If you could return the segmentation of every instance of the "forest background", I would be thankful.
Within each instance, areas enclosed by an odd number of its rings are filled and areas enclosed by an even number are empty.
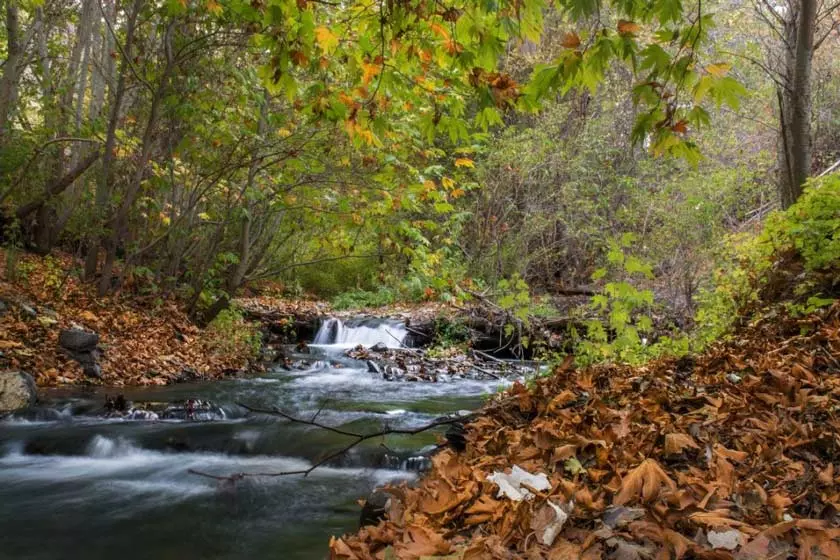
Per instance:
[[[637,360],[663,350],[682,352],[727,332],[739,310],[760,300],[759,274],[772,265],[767,256],[786,244],[799,252],[799,264],[786,263],[792,310],[801,312],[827,305],[837,293],[839,179],[832,173],[840,154],[840,8],[832,0],[746,1],[473,1],[183,0],[5,0],[0,45],[0,210],[8,280],[27,276],[23,253],[71,256],[69,274],[94,287],[100,296],[140,295],[154,307],[175,300],[199,325],[242,318],[232,300],[245,293],[331,299],[336,307],[358,307],[408,301],[487,300],[506,311],[513,327],[539,317],[578,316],[585,328],[571,333],[579,357]],[[825,175],[801,197],[807,176]]]

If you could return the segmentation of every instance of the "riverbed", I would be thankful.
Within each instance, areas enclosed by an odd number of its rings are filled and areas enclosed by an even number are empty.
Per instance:
[[[453,380],[438,383],[386,381],[368,370],[367,364],[346,357],[343,351],[360,343],[399,346],[406,333],[398,323],[382,322],[320,332],[306,354],[295,354],[288,348],[292,368],[278,367],[260,375],[221,381],[132,390],[98,388],[42,391],[38,409],[0,420],[0,558],[31,559],[210,559],[317,559],[325,557],[329,537],[357,529],[360,508],[357,502],[383,483],[415,480],[439,440],[440,430],[409,436],[391,435],[369,441],[306,476],[247,476],[235,482],[196,475],[190,470],[218,476],[303,470],[351,440],[313,426],[291,423],[277,416],[251,413],[244,406],[268,409],[276,407],[299,418],[309,418],[356,433],[367,433],[389,427],[409,428],[425,425],[447,414],[471,412],[508,381]],[[191,399],[214,404],[206,413],[192,413],[183,418],[126,417],[104,411],[104,402],[121,394],[136,406],[177,407]]]

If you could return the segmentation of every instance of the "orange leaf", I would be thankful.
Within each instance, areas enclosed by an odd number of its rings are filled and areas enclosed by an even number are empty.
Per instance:
[[[699,447],[690,435],[679,433],[672,433],[665,436],[664,449],[666,455],[678,455],[686,448],[698,449]]]
[[[640,31],[641,27],[636,23],[632,21],[624,20],[620,20],[617,26],[618,32],[623,35],[628,34],[634,34]]]
[[[676,485],[655,460],[647,459],[625,476],[621,483],[621,488],[613,500],[613,505],[623,505],[637,498],[641,497],[644,502],[651,502],[659,496],[663,486],[674,492]]]
[[[563,47],[572,49],[580,46],[581,42],[580,38],[576,32],[572,31],[565,34],[563,37],[561,44]]]

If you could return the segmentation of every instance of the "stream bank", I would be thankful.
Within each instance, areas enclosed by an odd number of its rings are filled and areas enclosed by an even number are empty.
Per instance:
[[[240,473],[273,473],[306,468],[347,443],[345,436],[311,426],[292,424],[274,415],[249,413],[240,403],[256,408],[278,408],[299,418],[313,418],[347,432],[366,433],[392,428],[413,429],[450,414],[464,414],[480,407],[487,398],[511,384],[515,374],[501,379],[453,378],[434,382],[388,381],[370,371],[367,363],[346,354],[362,343],[398,352],[407,333],[397,321],[381,321],[372,326],[346,326],[344,341],[322,340],[326,344],[309,344],[299,352],[295,345],[281,347],[290,366],[275,364],[258,374],[220,380],[189,382],[165,386],[108,388],[103,386],[41,388],[39,405],[0,420],[0,554],[0,558],[52,559],[65,557],[98,559],[123,558],[276,558],[308,560],[325,557],[329,537],[357,529],[360,511],[357,501],[387,482],[414,481],[442,440],[445,427],[411,436],[395,434],[369,440],[312,472],[310,476],[248,476],[234,483],[190,474],[190,469],[223,477]]]

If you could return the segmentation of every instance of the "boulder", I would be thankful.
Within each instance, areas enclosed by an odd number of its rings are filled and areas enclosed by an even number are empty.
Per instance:
[[[383,342],[378,342],[369,348],[369,351],[377,353],[383,353],[388,351],[388,346]]]
[[[99,352],[98,348],[99,338],[98,334],[74,328],[62,330],[59,335],[59,345],[65,352],[82,366],[84,374],[88,377],[92,377],[98,379],[102,377],[101,368],[98,363]]]
[[[360,528],[365,526],[376,525],[383,519],[390,508],[392,495],[382,490],[374,490],[365,501],[361,511],[359,523]]]
[[[79,329],[65,329],[60,332],[59,339],[59,345],[64,349],[74,353],[88,353],[92,352],[96,349],[99,342],[99,334],[84,331]]]
[[[34,380],[28,373],[17,371],[10,371],[6,372],[0,372],[0,413],[6,413],[11,412],[32,406],[35,402],[37,398],[36,386]]]

